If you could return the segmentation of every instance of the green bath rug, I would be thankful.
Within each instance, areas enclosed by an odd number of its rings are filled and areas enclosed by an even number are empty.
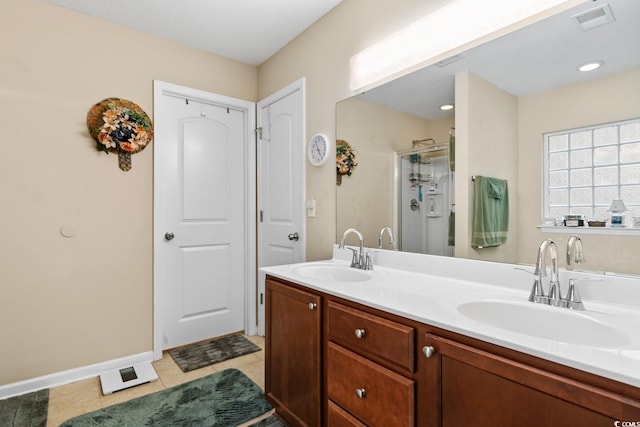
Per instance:
[[[34,392],[2,400],[0,400],[0,426],[7,427],[46,427],[48,411],[49,390],[45,389]]]
[[[177,348],[170,350],[169,353],[179,367],[186,372],[233,358],[259,351],[262,349],[250,341],[240,334],[234,334],[208,341]]]
[[[151,426],[195,426],[224,427],[235,426],[254,419],[272,409],[271,405],[265,400],[263,392],[258,385],[237,369],[229,369],[189,382],[76,417],[65,422],[59,427],[128,427]]]

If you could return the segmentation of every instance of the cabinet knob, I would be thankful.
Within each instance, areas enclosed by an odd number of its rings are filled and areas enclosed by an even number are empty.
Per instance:
[[[363,399],[366,397],[366,392],[364,388],[360,388],[356,389],[356,394],[358,398]]]
[[[366,333],[367,332],[363,329],[360,328],[355,330],[355,334],[356,338],[361,339],[362,339],[365,337]]]
[[[422,350],[426,358],[431,358],[436,352],[436,351],[435,347],[431,346],[424,346]]]
[[[308,305],[309,310],[313,311],[317,309],[317,304],[312,302],[311,301]]]

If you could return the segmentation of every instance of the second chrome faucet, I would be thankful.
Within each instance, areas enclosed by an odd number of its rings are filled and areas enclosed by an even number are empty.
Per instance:
[[[563,298],[558,273],[558,254],[557,247],[554,241],[550,239],[546,239],[539,246],[534,274],[536,277],[529,297],[529,301],[574,309],[584,309],[578,293],[576,290],[575,285],[572,280],[566,298]],[[573,262],[577,263],[581,263],[585,262],[581,239],[574,234],[567,242],[567,267],[570,268]],[[548,254],[551,265],[551,274],[548,294],[545,294],[543,287],[543,279],[546,275],[547,266],[546,261]],[[572,256],[575,252],[575,258]]]
[[[359,240],[359,251],[354,250],[356,249],[349,248],[353,253],[351,264],[351,267],[366,270],[372,270],[373,268],[371,258],[369,254],[364,252],[364,239],[361,233],[357,230],[353,228],[348,228],[344,233],[341,239],[339,246],[340,249],[344,249],[346,237],[351,234],[355,234]]]
[[[561,291],[558,276],[558,256],[557,247],[554,240],[546,239],[539,246],[534,274],[536,277],[529,299],[530,301],[538,303],[544,303],[554,305],[560,305],[561,298]],[[547,253],[549,254],[551,265],[551,276],[549,286],[549,296],[545,295],[543,287],[543,279],[546,275],[547,264],[546,266]],[[552,297],[554,301],[552,304]]]

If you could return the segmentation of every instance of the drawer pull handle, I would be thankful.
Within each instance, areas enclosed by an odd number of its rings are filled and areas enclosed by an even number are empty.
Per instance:
[[[312,311],[316,310],[317,306],[317,304],[312,302],[311,301],[308,305],[309,310]]]
[[[365,337],[366,333],[367,332],[363,329],[360,328],[355,330],[355,334],[356,338],[361,339],[362,339]]]
[[[366,392],[364,388],[360,388],[356,389],[356,394],[358,398],[363,399],[366,397]]]
[[[424,346],[422,350],[426,358],[431,358],[436,352],[436,351],[435,347],[431,346]]]

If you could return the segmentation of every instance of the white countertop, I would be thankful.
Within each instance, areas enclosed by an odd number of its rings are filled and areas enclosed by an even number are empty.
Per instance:
[[[324,293],[347,299],[361,304],[542,358],[635,386],[640,388],[640,278],[636,277],[606,275],[562,270],[560,274],[563,296],[567,290],[569,278],[589,278],[597,280],[580,282],[582,298],[586,308],[584,312],[531,303],[527,301],[534,277],[515,268],[533,271],[533,267],[388,251],[374,250],[374,272],[367,272],[371,277],[359,282],[344,282],[314,278],[300,273],[300,266],[321,266],[329,264],[348,268],[351,251],[335,248],[332,260],[260,268],[260,281],[267,274],[301,284]],[[549,339],[536,336],[546,334],[532,321],[530,326],[533,334],[515,332],[495,323],[473,320],[457,311],[460,305],[477,301],[506,301],[519,312],[529,311],[544,317],[545,322],[552,322],[551,328],[568,339]],[[602,334],[601,324],[615,329],[615,334]],[[590,326],[586,328],[580,323],[586,316]],[[521,317],[510,321],[524,322]],[[591,343],[591,333],[596,335]]]

